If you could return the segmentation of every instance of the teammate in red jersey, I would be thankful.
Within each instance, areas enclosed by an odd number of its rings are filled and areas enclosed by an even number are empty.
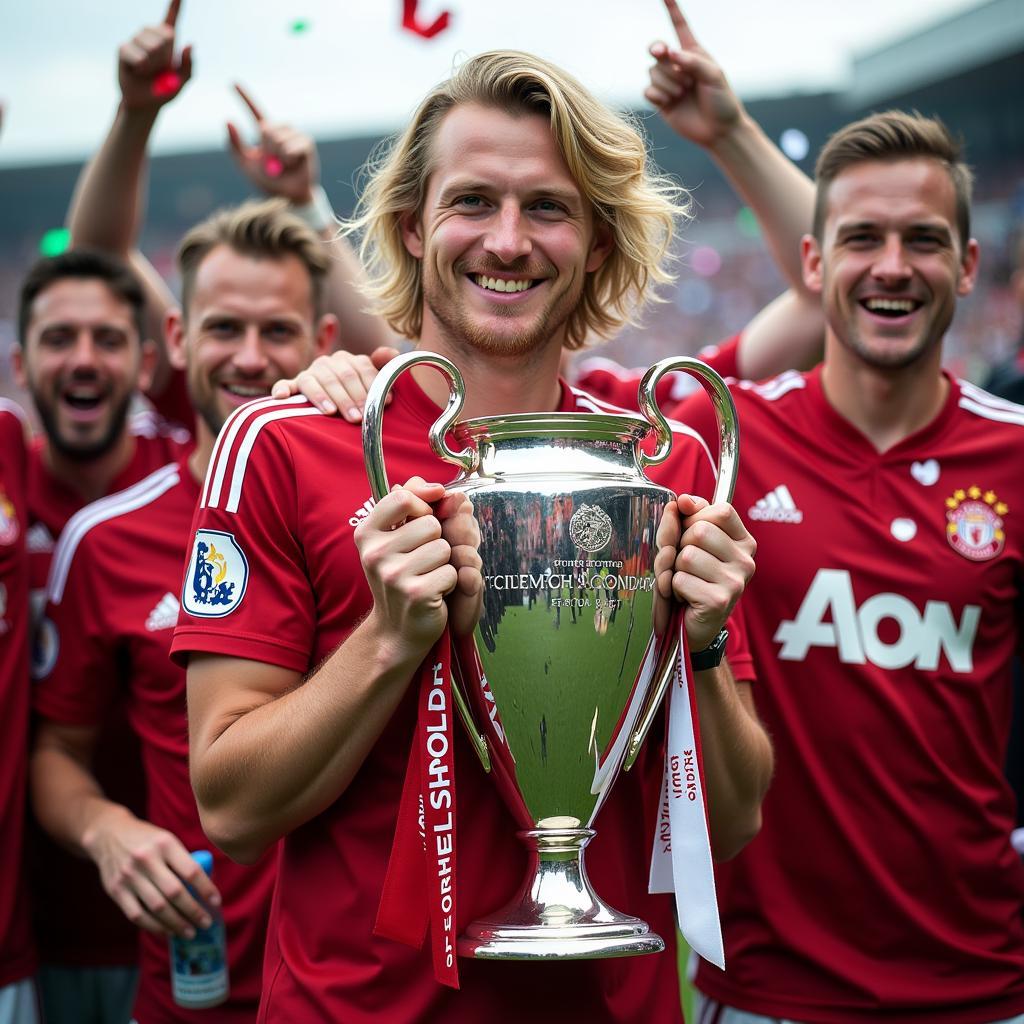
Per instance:
[[[222,902],[227,929],[231,998],[216,1010],[218,1021],[253,1020],[259,996],[264,935],[273,879],[273,852],[268,852],[255,867],[242,868],[217,854],[213,888],[188,856],[188,850],[207,847],[189,782],[184,672],[168,660],[169,633],[176,620],[182,561],[196,500],[217,431],[229,413],[280,378],[294,376],[316,353],[328,350],[338,328],[334,316],[320,316],[326,260],[314,234],[274,202],[240,207],[196,227],[182,242],[182,269],[186,313],[169,324],[168,345],[175,368],[185,372],[196,413],[196,448],[154,472],[134,486],[88,506],[71,519],[57,547],[49,587],[48,619],[55,643],[55,664],[36,689],[35,706],[42,717],[33,758],[34,800],[41,821],[55,837],[93,859],[110,894],[131,921],[145,929],[142,976],[134,1013],[141,1022],[194,1020],[197,1014],[172,1004],[166,936],[202,925],[204,913],[184,888],[184,882]],[[131,723],[141,741],[148,796],[146,821],[104,794],[89,771],[100,725],[120,688],[126,689]]]
[[[530,966],[464,961],[459,993],[434,982],[429,955],[372,935],[415,713],[408,681],[446,623],[449,592],[456,624],[481,588],[473,522],[465,502],[427,481],[451,474],[430,452],[425,434],[447,392],[434,373],[415,374],[401,382],[384,426],[389,463],[395,476],[416,476],[375,505],[369,501],[358,430],[296,399],[255,404],[227,421],[207,476],[173,652],[187,658],[193,780],[207,833],[235,856],[250,860],[284,836],[266,963],[261,1020],[479,1020],[489,1016],[538,1020],[679,1020],[680,1008],[673,956]],[[456,359],[468,381],[467,413],[579,408],[580,398],[557,381],[560,352],[589,333],[615,330],[655,279],[679,208],[667,183],[648,174],[642,139],[556,67],[523,54],[494,53],[472,60],[428,98],[363,196],[370,261],[391,326]],[[772,757],[746,687],[721,667],[702,673],[698,683],[705,748],[717,763],[707,772],[715,843],[728,856],[754,834]],[[690,602],[687,627],[694,650],[704,649],[716,634],[752,567],[750,538],[732,507],[683,497],[683,548],[663,551],[664,580]],[[474,771],[460,736],[459,813],[464,819],[459,896],[460,926],[514,891],[524,860],[511,820],[490,784]],[[610,901],[636,908],[671,937],[668,902],[644,894],[650,837],[643,823],[658,795],[631,775],[621,780],[604,810],[589,869]],[[551,130],[554,106],[563,137],[588,148],[575,179]],[[681,443],[674,462],[688,481],[706,464],[702,448]],[[597,213],[598,188],[617,174]],[[738,670],[750,671],[738,649]]]
[[[29,449],[27,540],[34,621],[32,672],[43,673],[55,654],[53,638],[42,619],[46,582],[55,542],[70,517],[89,501],[132,484],[185,452],[190,441],[187,431],[169,427],[151,413],[129,414],[131,402],[148,384],[156,350],[145,334],[143,290],[135,277],[121,261],[102,253],[80,250],[39,261],[24,278],[20,295],[15,369],[36,406],[44,430]],[[123,1021],[130,1011],[136,979],[137,945],[135,931],[111,905],[90,865],[59,848],[37,829],[32,830],[30,865],[35,933],[39,944],[41,993],[49,1020],[75,1022],[97,998]],[[113,797],[140,810],[145,806],[137,745],[122,713],[112,713],[97,751],[96,773]]]
[[[744,465],[735,499],[758,533],[758,573],[742,598],[758,675],[758,706],[776,746],[777,769],[759,837],[720,873],[728,971],[701,963],[695,981],[707,998],[701,1019],[727,1022],[909,1020],[956,1024],[1024,1019],[1024,868],[1009,844],[1015,806],[1002,770],[1010,718],[1009,664],[1019,637],[1024,532],[1016,519],[1024,505],[1024,410],[941,371],[942,341],[959,298],[972,292],[979,249],[969,232],[971,177],[944,126],[932,120],[890,111],[843,128],[825,146],[817,164],[818,194],[814,231],[802,244],[807,285],[820,293],[828,325],[824,363],[818,370],[733,389],[742,425]],[[700,407],[687,402],[679,414],[700,425]]]
[[[28,522],[26,494],[27,466],[27,420],[19,406],[0,398],[0,653],[0,725],[3,756],[0,760],[0,1019],[15,1024],[36,1024],[39,1020],[37,999],[32,977],[36,964],[26,883],[23,839],[26,802],[27,752],[30,702],[28,568],[26,537]]]

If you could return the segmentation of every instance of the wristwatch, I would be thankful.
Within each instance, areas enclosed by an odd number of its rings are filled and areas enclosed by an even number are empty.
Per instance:
[[[727,629],[723,628],[706,648],[700,651],[690,653],[690,660],[692,669],[695,673],[718,667],[723,659],[729,634]]]

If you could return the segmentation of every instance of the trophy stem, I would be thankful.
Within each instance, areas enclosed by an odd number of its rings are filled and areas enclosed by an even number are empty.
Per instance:
[[[585,847],[596,833],[590,828],[538,828],[517,833],[530,851],[530,870],[515,899],[491,916],[472,922],[458,942],[458,953],[463,956],[486,959],[531,960],[627,956],[664,951],[664,941],[641,919],[623,914],[608,906],[596,895],[587,877],[583,856]]]

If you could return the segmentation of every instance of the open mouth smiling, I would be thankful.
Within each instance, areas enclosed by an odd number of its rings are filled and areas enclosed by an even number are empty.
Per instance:
[[[498,293],[518,293],[527,291],[539,283],[539,280],[525,278],[510,280],[490,277],[486,275],[473,273],[468,276],[477,286],[486,290]]]
[[[924,304],[920,301],[912,298],[894,298],[873,297],[859,300],[859,304],[870,313],[884,317],[893,319],[909,315],[917,311]]]

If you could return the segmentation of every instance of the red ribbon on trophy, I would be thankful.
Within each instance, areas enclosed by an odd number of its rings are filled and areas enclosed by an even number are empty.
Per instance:
[[[669,726],[658,822],[653,846],[649,885],[649,892],[674,892],[680,930],[692,949],[706,960],[724,970],[725,958],[718,907],[705,792],[698,714],[685,629],[680,617],[679,655],[669,697]]]
[[[374,930],[375,934],[421,949],[429,926],[435,977],[439,983],[459,989],[456,955],[456,814],[451,651],[447,628],[418,671],[417,721],[403,786],[395,834]]]

